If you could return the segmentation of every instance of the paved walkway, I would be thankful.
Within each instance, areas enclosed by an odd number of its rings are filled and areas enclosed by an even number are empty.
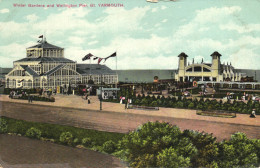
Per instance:
[[[102,107],[103,111],[107,111],[111,112],[133,114],[141,114],[151,116],[169,117],[174,118],[187,119],[198,120],[211,121],[225,123],[236,124],[256,126],[260,126],[260,116],[257,116],[257,118],[249,118],[249,114],[237,114],[237,118],[226,118],[216,117],[204,116],[196,115],[196,110],[183,109],[169,108],[160,108],[159,111],[149,111],[145,110],[125,109],[125,105],[117,103],[103,102]],[[56,102],[46,102],[34,101],[33,104],[46,105],[50,106],[63,107],[75,108],[93,110],[100,110],[100,103],[96,96],[90,96],[91,104],[87,104],[86,100],[79,96],[73,95],[55,95]],[[28,105],[28,100],[9,99],[7,95],[0,95],[0,101],[27,103]]]
[[[80,168],[102,168],[125,167],[127,166],[117,158],[113,156],[85,149],[81,149],[65,146],[43,141],[30,139],[29,138],[9,135],[0,134],[0,167],[7,168]]]

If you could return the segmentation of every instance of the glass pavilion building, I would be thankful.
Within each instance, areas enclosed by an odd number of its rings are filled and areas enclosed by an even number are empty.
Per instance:
[[[100,84],[102,80],[106,84],[114,84],[118,82],[118,77],[117,73],[104,65],[90,64],[78,64],[74,61],[71,60],[64,57],[64,48],[53,45],[49,43],[44,39],[38,44],[33,46],[26,49],[26,58],[24,58],[13,62],[13,68],[5,77],[5,82],[6,88],[44,88],[48,89],[51,88],[53,89],[59,86],[75,85],[80,83],[83,84],[87,84],[91,80],[96,84]]]

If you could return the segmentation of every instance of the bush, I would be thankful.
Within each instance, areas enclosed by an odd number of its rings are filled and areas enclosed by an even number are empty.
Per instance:
[[[110,140],[108,141],[106,141],[103,145],[102,147],[104,152],[111,154],[111,153],[115,152],[116,148],[116,146],[115,142],[114,142]]]
[[[259,154],[258,148],[254,142],[253,140],[248,139],[244,133],[236,133],[231,136],[231,137],[230,141],[225,141],[221,143],[220,142],[219,148],[220,150],[219,167],[257,167],[259,162],[258,154]]]
[[[72,145],[73,139],[73,135],[69,132],[63,132],[60,136],[60,142],[64,144],[71,145]]]
[[[73,141],[73,145],[75,145],[75,146],[79,144],[79,142],[80,142],[78,138],[75,138]]]
[[[157,107],[157,101],[152,101],[151,106],[153,107]]]
[[[27,130],[25,135],[28,137],[38,139],[40,139],[41,135],[41,131],[39,129],[32,127],[31,128]]]
[[[92,142],[91,138],[85,137],[87,138],[83,138],[82,141],[82,145],[86,147],[92,147],[93,146],[93,142]]]
[[[189,109],[193,109],[195,106],[193,105],[195,104],[191,102],[188,106]]]
[[[2,133],[6,133],[7,131],[7,121],[4,119],[0,118],[0,135]]]
[[[184,106],[183,102],[179,101],[176,103],[176,106],[179,108],[183,108],[183,104]]]
[[[186,167],[191,167],[190,158],[186,158],[181,155],[182,156],[179,156],[174,148],[170,147],[170,148],[162,150],[163,151],[159,153],[157,157],[157,166],[162,167],[169,168]]]
[[[124,151],[120,153],[120,156],[123,156],[128,159],[126,161],[130,162],[130,166],[135,167],[156,167],[156,155],[162,150],[168,148],[172,146],[176,146],[178,148],[181,132],[179,128],[171,125],[167,123],[153,122],[148,122],[139,129],[126,135],[118,144],[119,150]]]

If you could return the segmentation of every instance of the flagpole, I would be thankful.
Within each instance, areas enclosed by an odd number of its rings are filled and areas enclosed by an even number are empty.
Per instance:
[[[117,81],[118,81],[117,66],[117,55],[116,56],[116,73]],[[116,83],[116,89],[117,87],[117,82]],[[117,53],[117,49],[116,52]]]
[[[91,65],[91,57],[90,59],[90,81],[91,79],[92,75],[91,72],[92,74]]]

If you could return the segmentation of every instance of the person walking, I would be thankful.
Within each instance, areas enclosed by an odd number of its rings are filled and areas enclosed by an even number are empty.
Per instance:
[[[255,111],[255,109],[253,109],[251,114],[250,117],[251,118],[256,118]]]
[[[28,103],[30,103],[30,94],[28,94]]]
[[[33,98],[33,96],[30,96],[30,101],[32,104]]]

